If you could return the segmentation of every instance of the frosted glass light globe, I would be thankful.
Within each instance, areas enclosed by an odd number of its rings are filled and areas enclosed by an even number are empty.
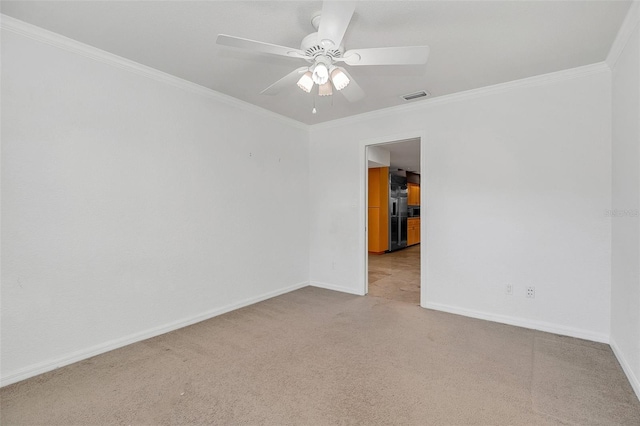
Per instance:
[[[349,83],[350,81],[349,79],[343,71],[337,68],[332,71],[331,75],[332,81],[337,90],[341,90],[345,88]]]
[[[324,64],[320,63],[318,63],[315,68],[312,75],[312,78],[315,83],[319,85],[323,85],[324,84],[328,81],[329,77],[329,73],[327,68]]]
[[[313,82],[311,72],[307,71],[299,80],[297,84],[301,89],[308,93],[310,93],[311,90],[313,86]]]
[[[319,86],[318,91],[319,96],[329,96],[333,94],[333,92],[331,82],[328,81],[324,84]]]

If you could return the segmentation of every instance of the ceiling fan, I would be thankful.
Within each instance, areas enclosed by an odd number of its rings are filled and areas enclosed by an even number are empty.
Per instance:
[[[310,64],[294,70],[262,91],[263,95],[274,95],[297,82],[297,86],[309,94],[316,84],[320,96],[333,95],[333,88],[342,93],[352,103],[365,97],[363,91],[344,68],[336,65],[342,63],[351,66],[384,65],[418,65],[427,63],[429,52],[429,46],[388,47],[345,50],[342,41],[355,9],[356,1],[323,1],[322,13],[314,15],[311,21],[313,26],[317,31],[306,36],[302,41],[300,49],[266,43],[222,34],[218,35],[216,42],[221,45],[304,60]],[[343,91],[348,85],[349,89]]]

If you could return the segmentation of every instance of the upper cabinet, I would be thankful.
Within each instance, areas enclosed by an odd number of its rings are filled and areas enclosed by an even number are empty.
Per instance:
[[[415,183],[409,183],[407,184],[408,188],[408,197],[407,204],[411,206],[419,206],[420,204],[420,185]]]

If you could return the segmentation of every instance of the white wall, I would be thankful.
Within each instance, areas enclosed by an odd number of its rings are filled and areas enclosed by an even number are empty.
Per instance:
[[[610,73],[605,63],[587,67],[461,95],[437,99],[403,109],[388,110],[312,127],[310,142],[311,244],[310,276],[312,284],[357,293],[363,292],[364,262],[364,237],[363,142],[371,139],[392,141],[412,135],[425,135],[422,144],[422,253],[426,253],[422,264],[423,306],[602,341],[608,341],[610,313],[610,220],[605,215],[611,201]],[[536,299],[524,298],[527,285],[536,286]],[[514,284],[514,296],[505,295],[506,283]]]
[[[612,208],[615,214],[612,220],[612,291],[611,320],[611,345],[619,358],[636,392],[640,398],[640,221],[637,213],[640,208],[640,9],[637,2],[631,10],[614,46],[621,45],[621,51],[613,50],[614,56],[609,58],[612,68]]]
[[[308,136],[306,128],[211,93],[196,93],[140,75],[154,73],[153,69],[131,72],[3,29],[2,34],[2,349],[2,384],[6,384],[100,352],[307,284],[308,278]],[[64,40],[59,43],[91,51]]]
[[[370,146],[367,151],[367,155],[368,165],[369,168],[386,167],[390,166],[390,151],[387,150],[379,146]]]

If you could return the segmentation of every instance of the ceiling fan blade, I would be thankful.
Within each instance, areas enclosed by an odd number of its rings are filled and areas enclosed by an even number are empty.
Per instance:
[[[221,34],[219,34],[215,42],[220,45],[232,47],[264,53],[296,58],[305,58],[305,54],[301,50],[284,46],[276,45],[248,39]]]
[[[415,65],[426,64],[428,59],[430,50],[428,46],[410,46],[406,47],[389,47],[381,48],[353,49],[344,53],[342,60],[347,64],[352,66],[371,65]]]
[[[259,94],[266,95],[275,95],[280,92],[284,88],[290,87],[295,84],[302,74],[308,70],[308,67],[301,67],[288,74],[265,89]]]
[[[354,12],[356,3],[355,1],[336,1],[324,0],[318,31],[318,43],[323,47],[327,49],[340,46],[345,33]]]
[[[350,74],[343,68],[339,67],[340,70],[345,73],[345,74],[349,79],[349,84],[345,88],[340,91],[349,102],[356,102],[364,98],[365,94],[361,87],[357,84]]]

